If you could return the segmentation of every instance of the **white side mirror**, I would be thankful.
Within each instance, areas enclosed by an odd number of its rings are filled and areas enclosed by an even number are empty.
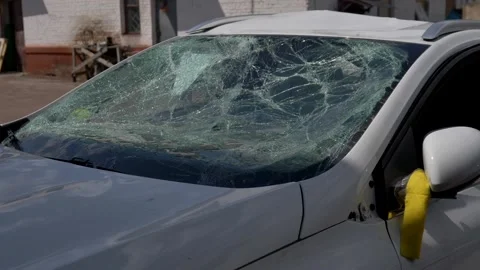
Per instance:
[[[440,130],[433,132],[426,136],[423,142],[423,158],[426,174],[429,179],[432,191],[437,192],[445,191],[462,185],[472,180],[476,177],[480,175],[480,131],[467,127],[454,127]]]

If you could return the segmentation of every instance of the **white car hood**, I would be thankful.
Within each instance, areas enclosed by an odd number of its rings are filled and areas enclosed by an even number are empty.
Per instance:
[[[302,216],[302,206],[300,189],[298,183],[293,183],[271,187],[247,189],[230,189],[179,183],[133,176],[87,168],[34,156],[8,148],[0,147],[0,269],[189,269],[233,269],[297,240]]]

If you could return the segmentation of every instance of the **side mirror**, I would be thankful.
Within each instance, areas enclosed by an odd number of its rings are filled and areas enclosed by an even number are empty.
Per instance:
[[[432,192],[441,192],[458,187],[472,180],[480,174],[480,131],[467,127],[454,127],[435,131],[426,136],[423,142],[423,160],[426,174],[430,182]]]

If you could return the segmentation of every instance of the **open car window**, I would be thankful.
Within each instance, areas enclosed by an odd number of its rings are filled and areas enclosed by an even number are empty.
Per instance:
[[[23,151],[47,157],[66,159],[79,157],[125,173],[168,180],[229,187],[254,187],[303,180],[320,174],[331,167],[351,149],[385,100],[410,66],[425,49],[425,45],[342,38],[285,36],[189,36],[162,43],[125,61],[117,67],[105,72],[38,114],[15,134]]]

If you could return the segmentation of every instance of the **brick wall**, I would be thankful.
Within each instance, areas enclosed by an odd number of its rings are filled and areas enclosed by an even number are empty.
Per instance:
[[[121,4],[121,0],[43,0],[47,13],[31,16],[24,17],[25,38],[26,46],[68,46],[72,44],[75,37],[75,33],[89,20],[101,20],[103,30],[118,38],[123,44],[134,46],[152,44],[152,28],[151,5],[150,0],[140,0],[141,28],[141,35],[122,35],[122,25]]]
[[[393,0],[392,3],[393,7],[393,11],[392,13],[393,17],[400,18],[398,19],[414,20],[416,12],[417,2],[428,2],[428,8],[424,10],[428,18],[427,20],[434,22],[444,20],[448,11],[446,9],[447,4],[447,0],[425,0],[421,1],[413,0]]]
[[[258,14],[267,13],[274,13],[294,11],[298,11],[307,10],[309,6],[309,0],[219,0],[222,9],[226,16],[231,16],[249,14],[254,13]]]
[[[140,0],[141,28],[141,35],[122,35],[122,0],[22,0],[24,12],[25,44],[25,68],[27,72],[45,74],[68,75],[71,69],[71,46],[78,40],[77,33],[88,22],[99,20],[100,32],[105,32],[115,40],[123,45],[129,45],[137,51],[153,44],[155,39],[155,31],[152,6],[155,0]],[[246,14],[273,13],[308,10],[315,7],[313,3],[336,2],[336,0],[191,0],[177,0],[177,18],[180,32],[184,31],[195,25],[211,18]]]
[[[151,0],[139,0],[140,8],[141,34],[123,35],[123,27],[122,0],[43,0],[43,5],[38,5],[38,0],[23,0],[25,39],[25,72],[37,74],[46,74],[60,76],[69,76],[72,68],[71,46],[80,40],[77,34],[95,21],[95,31],[101,33],[99,37],[109,36],[113,37],[115,42],[125,45],[129,45],[133,50],[137,51],[152,45],[153,41],[152,16]],[[35,1],[37,5],[33,5]]]

